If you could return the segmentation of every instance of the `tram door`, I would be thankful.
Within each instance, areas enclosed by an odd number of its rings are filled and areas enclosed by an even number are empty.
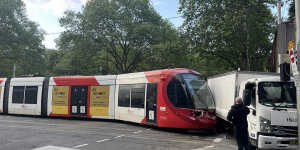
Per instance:
[[[157,84],[155,83],[151,83],[147,85],[147,89],[146,104],[146,117],[147,123],[152,123],[156,124],[157,122],[157,111],[156,113],[157,109]]]
[[[87,105],[88,87],[86,86],[72,86],[71,91],[71,100],[70,107],[71,107],[70,111],[71,115],[86,115],[87,113]]]

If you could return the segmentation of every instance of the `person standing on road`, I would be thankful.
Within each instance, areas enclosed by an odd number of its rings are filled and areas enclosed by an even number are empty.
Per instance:
[[[248,138],[249,136],[248,130],[247,115],[248,115],[250,111],[249,108],[244,105],[242,100],[239,96],[235,99],[235,103],[231,108],[228,114],[227,119],[233,123],[234,127],[235,134],[238,146],[238,150],[250,150]]]

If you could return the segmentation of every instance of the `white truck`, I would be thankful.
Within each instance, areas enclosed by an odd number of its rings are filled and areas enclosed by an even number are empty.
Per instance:
[[[298,141],[297,115],[296,102],[296,88],[293,81],[280,81],[280,74],[272,73],[246,72],[230,72],[224,74],[215,76],[208,78],[208,84],[214,97],[216,105],[216,116],[226,121],[227,121],[227,115],[234,102],[235,97],[242,97],[245,105],[250,109],[250,113],[247,117],[250,143],[258,149],[297,149]]]

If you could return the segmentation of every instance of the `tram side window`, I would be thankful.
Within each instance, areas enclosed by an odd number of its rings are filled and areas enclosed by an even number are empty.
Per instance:
[[[145,84],[135,84],[137,85],[132,85],[131,94],[131,107],[136,108],[144,108],[145,94]]]
[[[24,91],[25,87],[23,86],[14,86],[13,88],[12,103],[22,104],[24,99]]]
[[[191,99],[187,96],[186,92],[182,86],[181,82],[175,78],[169,83],[168,87],[168,91],[167,89],[168,96],[171,102],[175,107],[184,108],[193,108],[193,103]]]
[[[25,90],[25,104],[37,104],[37,97],[38,87],[36,86],[27,86]]]
[[[118,106],[123,107],[130,107],[130,86],[126,85],[120,85],[119,89],[118,102]]]
[[[28,87],[22,86],[14,86],[13,88],[12,103],[21,104],[37,104],[37,97],[38,87],[36,86],[26,86]]]

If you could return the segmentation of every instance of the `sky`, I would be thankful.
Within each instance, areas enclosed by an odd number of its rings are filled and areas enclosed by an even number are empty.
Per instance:
[[[46,48],[53,49],[57,49],[56,45],[54,41],[60,35],[57,33],[64,31],[64,28],[60,27],[59,22],[59,18],[63,17],[66,10],[81,11],[83,7],[87,0],[23,0],[26,5],[27,15],[29,19],[39,24],[41,29],[47,33],[43,42]],[[183,18],[173,18],[181,15],[179,13],[178,15],[179,0],[151,0],[154,7],[157,12],[164,18],[169,20],[175,27],[179,27],[183,22]]]

